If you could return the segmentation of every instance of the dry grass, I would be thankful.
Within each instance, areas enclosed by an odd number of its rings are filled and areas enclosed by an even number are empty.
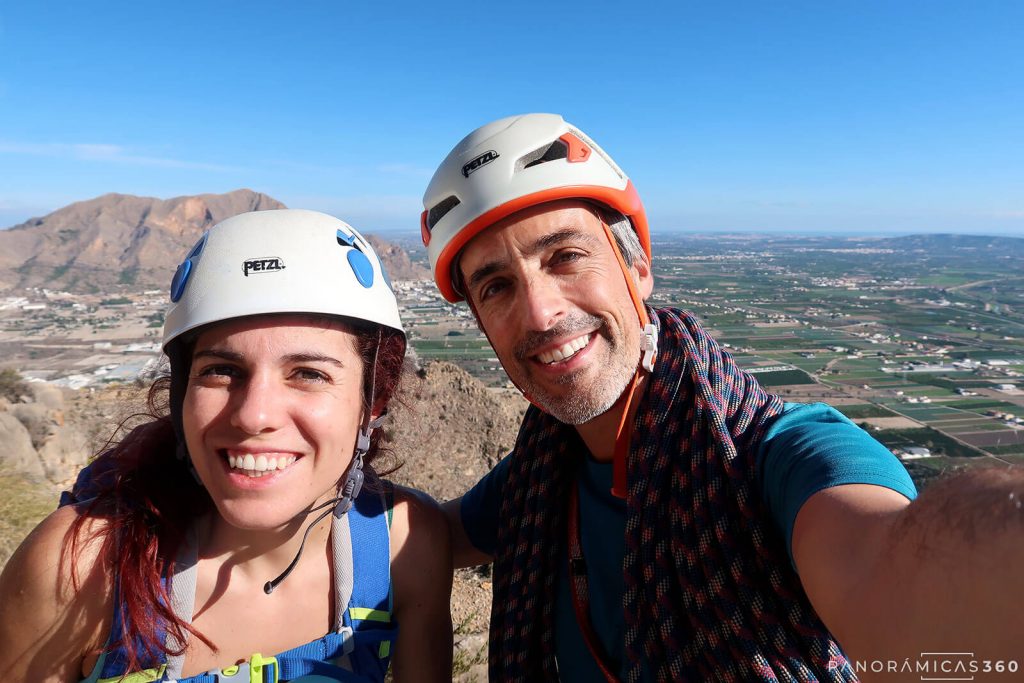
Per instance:
[[[0,489],[3,493],[0,497],[0,570],[5,565],[11,555],[25,537],[42,519],[57,507],[57,494],[48,486],[31,481],[23,475],[6,470],[0,469]]]

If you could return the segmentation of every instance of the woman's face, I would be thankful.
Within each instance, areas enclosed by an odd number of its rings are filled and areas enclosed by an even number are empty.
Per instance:
[[[362,413],[362,361],[356,351],[354,335],[327,321],[304,315],[274,315],[227,321],[203,330],[195,345],[183,408],[183,424],[188,449],[196,470],[224,520],[241,529],[271,529],[281,527],[314,503],[330,499],[351,460]]]

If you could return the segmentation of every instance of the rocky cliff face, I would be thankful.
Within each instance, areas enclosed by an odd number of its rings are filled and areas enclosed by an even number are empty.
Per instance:
[[[89,453],[85,436],[77,424],[67,424],[65,399],[61,389],[42,383],[26,384],[27,392],[15,400],[0,399],[0,443],[3,447],[0,457],[0,465],[11,471],[20,472],[35,480],[44,480],[53,484],[62,482],[83,466],[88,460]]]
[[[386,267],[389,277],[393,280],[405,280],[426,279],[430,277],[430,272],[428,268],[418,263],[413,262],[405,251],[397,245],[382,239],[374,235],[366,235],[367,239]]]
[[[390,479],[423,490],[441,501],[461,496],[512,448],[527,403],[519,394],[511,391],[490,389],[456,365],[445,362],[431,362],[411,376],[403,385],[402,400],[393,403],[386,426],[390,449],[403,465]]]

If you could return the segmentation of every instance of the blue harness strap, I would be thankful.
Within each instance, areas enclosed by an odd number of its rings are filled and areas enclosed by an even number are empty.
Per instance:
[[[384,494],[364,490],[346,514],[349,549],[342,555],[351,554],[351,596],[341,614],[336,616],[337,631],[271,657],[254,654],[247,662],[184,678],[172,679],[162,653],[146,652],[143,662],[147,669],[126,674],[127,659],[123,645],[112,645],[120,641],[125,632],[116,585],[114,617],[107,647],[90,676],[82,683],[149,683],[158,681],[184,683],[366,683],[383,681],[390,663],[391,646],[398,634],[392,613],[392,595],[390,575],[390,491]]]
[[[390,634],[381,630],[378,635],[360,636],[358,646],[351,632],[347,630],[342,633],[331,633],[319,639],[268,658],[255,655],[248,662],[178,680],[178,683],[276,683],[283,682],[302,683],[305,677],[311,677],[310,682],[365,683],[369,680],[381,680],[369,677],[363,672],[349,670],[336,663],[344,660],[360,647],[371,647]]]
[[[392,494],[389,488],[385,494],[363,494],[357,498],[353,507],[348,513],[354,575],[358,577],[348,607],[342,616],[342,625],[350,628],[359,636],[377,638],[377,648],[357,648],[351,656],[354,670],[362,672],[373,672],[383,678],[389,665],[391,645],[397,636],[397,626],[393,618],[393,600],[390,570],[390,543],[373,542],[382,535],[389,536],[391,500]]]

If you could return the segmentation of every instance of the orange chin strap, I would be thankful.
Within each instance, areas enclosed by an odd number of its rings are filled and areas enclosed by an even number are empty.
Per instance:
[[[628,388],[616,403],[622,405],[622,411],[616,432],[613,463],[613,486],[611,492],[615,497],[626,499],[628,482],[627,463],[631,438],[633,430],[630,418],[631,408],[643,373],[652,371],[657,349],[657,335],[655,326],[651,322],[646,309],[612,232],[600,212],[595,210],[595,214],[599,221],[619,264],[628,290],[636,311],[642,332],[643,346],[641,350],[641,361]]]

